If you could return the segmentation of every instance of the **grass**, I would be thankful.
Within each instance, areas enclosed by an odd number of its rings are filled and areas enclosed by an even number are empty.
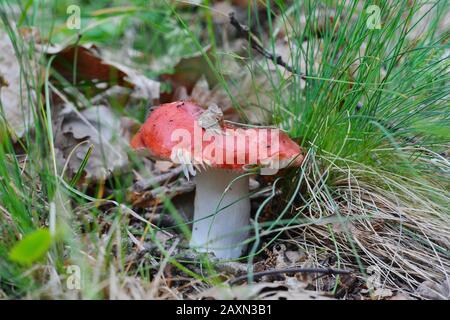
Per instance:
[[[366,26],[365,6],[337,5],[335,9],[340,18],[325,24],[322,37],[302,51],[303,39],[316,39],[308,29],[297,30],[299,12],[320,10],[319,4],[306,2],[302,5],[294,5],[291,10],[292,36],[289,43],[293,61],[307,60],[305,88],[303,90],[275,88],[274,92],[288,95],[275,98],[274,110],[279,123],[289,128],[293,136],[301,136],[305,147],[316,152],[310,169],[306,163],[303,168],[310,171],[306,180],[307,190],[296,210],[314,222],[309,228],[294,229],[291,241],[308,251],[326,247],[338,257],[345,253],[353,262],[346,259],[340,263],[354,265],[357,260],[363,274],[366,267],[372,265],[380,267],[384,286],[400,290],[405,283],[412,292],[423,280],[448,281],[449,259],[448,252],[448,184],[447,180],[448,160],[438,155],[447,149],[448,134],[432,134],[443,129],[443,123],[448,120],[448,53],[447,36],[437,31],[442,12],[446,12],[447,4],[437,1],[424,13],[418,4],[380,2],[383,23],[381,29],[370,30]],[[411,41],[408,37],[423,17],[432,14],[434,18],[420,38]],[[329,224],[319,228],[316,223],[329,216],[340,216],[341,238],[337,238]],[[298,89],[300,77],[293,76],[280,85]],[[323,60],[314,66],[314,48],[318,48]],[[426,123],[429,128],[417,130],[417,125]],[[362,217],[348,225],[349,217]],[[320,23],[312,17],[312,26]],[[436,165],[430,164],[430,158],[436,159]],[[289,17],[284,17],[284,23],[289,24]],[[278,74],[273,83],[280,83]],[[311,241],[310,245],[305,244],[305,238]]]
[[[250,281],[255,262],[263,260],[266,249],[280,243],[305,255],[305,265],[352,269],[358,280],[357,287],[363,286],[374,270],[379,279],[374,289],[383,288],[420,297],[416,290],[424,281],[440,284],[449,281],[450,249],[448,133],[448,35],[441,25],[449,8],[445,0],[422,4],[417,1],[375,1],[381,10],[381,29],[367,28],[367,3],[360,1],[306,1],[266,1],[266,8],[258,13],[248,9],[246,23],[269,51],[276,55],[283,48],[287,64],[304,73],[305,77],[290,73],[249,49],[232,52],[221,37],[227,30],[214,22],[215,11],[209,1],[198,7],[179,8],[169,1],[133,1],[132,5],[117,0],[108,10],[102,1],[82,3],[82,43],[93,41],[101,47],[118,50],[127,42],[133,49],[145,54],[129,60],[151,78],[170,70],[178,59],[210,44],[213,59],[205,56],[219,86],[230,95],[234,106],[243,117],[254,124],[276,124],[300,140],[308,155],[300,170],[291,170],[277,180],[269,197],[262,200],[250,224],[255,233],[248,241],[251,251],[240,260],[247,263]],[[55,89],[48,76],[54,73],[50,61],[31,55],[32,50],[17,36],[18,27],[36,26],[42,38],[59,43],[75,41],[78,33],[64,28],[66,2],[58,1],[49,6],[37,1],[14,4],[0,3],[1,30],[11,37],[21,68],[27,99],[22,103],[31,107],[36,127],[16,143],[7,127],[1,126],[0,164],[0,296],[6,298],[159,298],[192,297],[198,292],[221,283],[217,266],[204,255],[195,268],[183,258],[183,244],[176,241],[165,247],[159,240],[163,230],[148,221],[123,196],[133,179],[131,175],[115,175],[90,187],[81,186],[65,175],[56,160],[51,96]],[[341,293],[346,285],[339,276],[312,280],[315,290],[333,292],[338,297],[351,296],[351,290]],[[82,273],[81,290],[68,290],[67,283],[74,280],[69,265],[79,266]],[[148,252],[142,257],[129,235],[156,246],[159,254]],[[162,202],[162,212],[183,221],[168,196]],[[32,60],[42,64],[46,77],[31,73]],[[163,271],[168,264],[176,269],[172,287]],[[27,237],[42,239],[12,255]],[[144,172],[139,159],[131,153],[134,169]],[[146,105],[137,106],[138,121],[144,120]],[[180,234],[189,238],[189,224],[181,223]],[[41,250],[46,252],[26,263],[20,261]],[[230,76],[229,60],[242,70]],[[52,245],[46,248],[45,231],[51,233]],[[163,61],[161,71],[151,68],[155,61]],[[255,119],[247,116],[255,110],[262,116]],[[262,222],[261,215],[268,210],[270,219]],[[75,87],[75,92],[82,93],[84,88]],[[418,29],[423,31],[420,36],[413,36]],[[90,160],[88,155],[79,171]],[[105,187],[114,191],[104,195]],[[136,115],[126,109],[123,114]],[[33,97],[32,91],[43,93]],[[275,192],[280,185],[281,195]],[[206,26],[206,35],[200,31]]]

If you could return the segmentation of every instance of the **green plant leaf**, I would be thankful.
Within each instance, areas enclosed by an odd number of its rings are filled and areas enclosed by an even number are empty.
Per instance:
[[[47,252],[50,247],[51,243],[51,237],[50,233],[48,229],[39,229],[27,235],[15,245],[10,251],[9,258],[13,261],[23,265],[29,265],[39,259]]]

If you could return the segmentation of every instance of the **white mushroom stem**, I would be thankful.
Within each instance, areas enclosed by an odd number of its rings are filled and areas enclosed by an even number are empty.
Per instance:
[[[243,253],[246,247],[243,243],[248,237],[249,233],[250,203],[249,195],[249,179],[248,175],[237,178],[243,174],[229,170],[213,169],[209,169],[205,171],[198,172],[195,178],[196,184],[196,191],[194,207],[194,221],[190,246],[202,252],[212,252],[218,259],[232,259],[240,257]]]

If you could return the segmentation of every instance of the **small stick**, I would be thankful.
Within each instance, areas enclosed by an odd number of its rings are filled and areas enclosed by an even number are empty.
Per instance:
[[[175,168],[166,173],[156,176],[152,177],[148,179],[142,180],[137,181],[133,186],[133,190],[135,190],[139,192],[144,191],[162,183],[166,181],[172,180],[175,176],[179,175],[182,171],[182,166],[179,166]]]
[[[236,18],[234,12],[230,12],[229,17],[231,25],[237,30],[239,37],[247,39],[250,43],[251,47],[266,58],[272,60],[277,64],[283,67],[291,73],[299,75],[302,79],[306,80],[306,75],[289,65],[284,61],[280,55],[274,55],[265,49],[263,47],[257,37],[252,34],[250,30],[247,26],[241,24]]]
[[[283,67],[291,73],[299,75],[301,79],[306,80],[306,75],[289,65],[284,61],[280,55],[275,56],[265,49],[263,47],[261,43],[257,37],[251,33],[250,29],[246,26],[239,23],[235,16],[234,12],[230,12],[229,17],[231,26],[234,26],[238,33],[239,37],[247,39],[250,43],[252,48],[261,54],[268,59],[272,60],[277,64]],[[356,109],[357,113],[363,106],[362,102],[358,102]]]
[[[257,278],[268,275],[274,275],[288,273],[320,273],[329,275],[334,274],[350,274],[351,272],[347,270],[327,268],[287,268],[285,269],[273,270],[258,272],[253,274],[253,278]],[[233,285],[248,278],[248,275],[244,275],[236,278],[230,281],[230,285]]]

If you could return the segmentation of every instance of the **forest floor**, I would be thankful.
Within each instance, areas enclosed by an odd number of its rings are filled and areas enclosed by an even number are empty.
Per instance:
[[[450,226],[449,203],[450,160],[449,101],[449,6],[448,1],[369,1],[250,1],[232,0],[82,1],[0,1],[0,298],[99,299],[450,299]],[[299,168],[286,168],[274,176],[250,175],[250,187],[251,227],[244,256],[228,261],[189,248],[194,209],[195,179],[184,166],[144,156],[130,147],[130,140],[158,105],[180,100],[191,101],[206,109],[217,104],[225,121],[257,128],[268,126],[280,128],[301,146],[304,159]]]

